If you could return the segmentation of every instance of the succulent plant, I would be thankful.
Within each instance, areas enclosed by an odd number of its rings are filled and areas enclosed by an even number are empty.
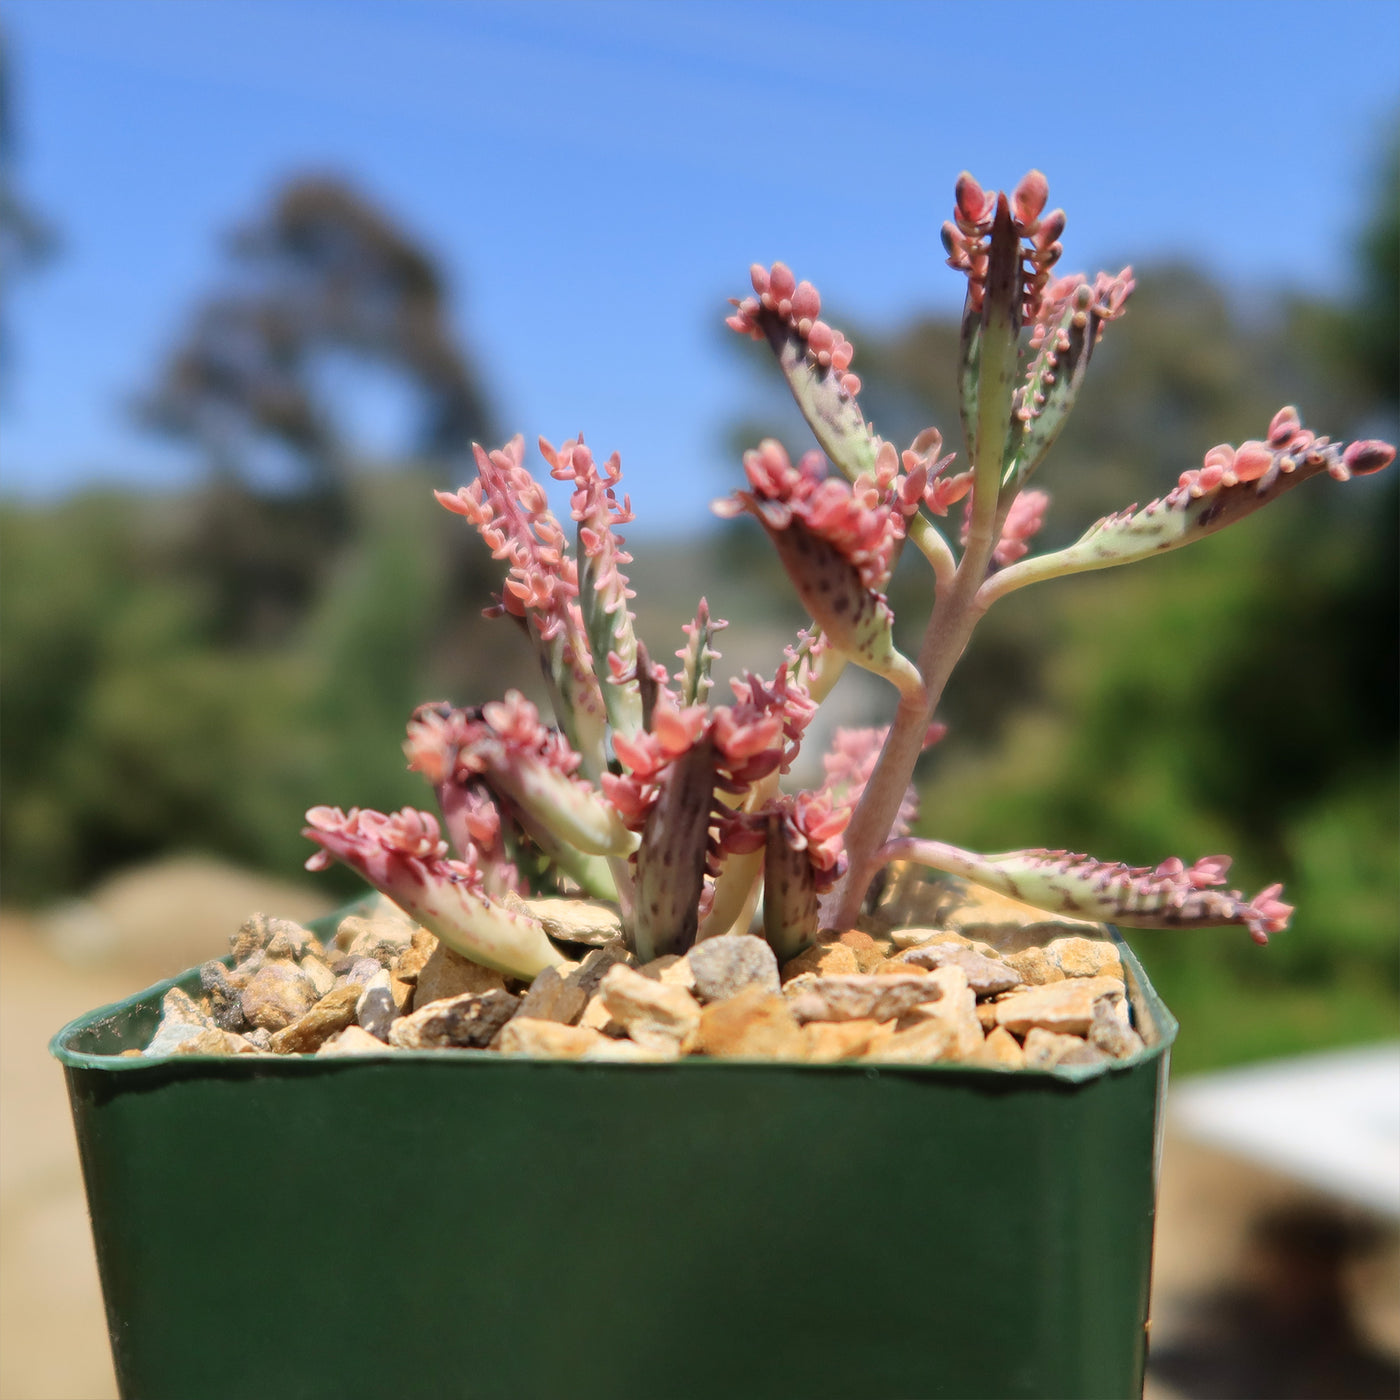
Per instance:
[[[979,619],[996,600],[1031,583],[1136,561],[1205,538],[1316,475],[1341,481],[1388,466],[1395,449],[1376,440],[1339,445],[1304,428],[1294,408],[1280,409],[1259,440],[1214,447],[1162,497],[1099,520],[1066,549],[1030,555],[1048,497],[1029,484],[1072,409],[1096,345],[1133,292],[1132,273],[1054,276],[1065,214],[1046,211],[1046,178],[1031,171],[1010,195],[988,193],[964,173],[943,236],[949,264],[968,280],[960,343],[961,463],[931,427],[900,452],[862,414],[850,342],[822,319],[819,293],[781,263],[751,269],[753,294],[735,302],[728,326],[769,345],[820,447],[794,463],[779,442],[765,441],[743,458],[748,487],[715,504],[719,515],[751,514],[770,538],[813,625],[794,639],[771,676],[741,675],[724,702],[713,698],[718,621],[701,599],[672,669],[655,661],[635,633],[622,528],[634,518],[616,454],[600,464],[582,438],[538,447],[553,479],[571,483],[571,534],[551,510],[518,437],[495,452],[476,447],[477,480],[437,499],[472,524],[508,571],[491,615],[514,618],[537,651],[556,724],[517,691],[477,709],[425,704],[408,723],[407,760],[434,788],[441,814],[313,808],[305,834],[319,846],[308,867],[344,861],[464,956],[525,979],[562,958],[524,896],[545,891],[581,893],[617,906],[626,938],[641,960],[684,951],[697,940],[758,925],[784,960],[828,930],[851,927],[880,866],[894,858],[925,864],[1050,910],[1137,927],[1243,925],[1260,944],[1286,926],[1291,910],[1274,884],[1252,898],[1224,888],[1227,856],[1137,868],[1052,849],[983,855],[907,834],[916,811],[911,780],[920,752],[943,733],[934,716],[945,686]],[[815,712],[850,663],[889,680],[896,692],[892,722],[881,730],[839,731],[818,790],[789,792],[782,788]],[[930,565],[929,614],[916,657],[896,649],[886,588],[898,555],[910,541]],[[939,524],[959,504],[963,520],[956,544]]]

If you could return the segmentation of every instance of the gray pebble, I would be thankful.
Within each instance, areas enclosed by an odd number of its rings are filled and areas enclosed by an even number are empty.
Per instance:
[[[695,993],[702,1002],[722,1001],[754,985],[774,995],[781,991],[777,959],[770,945],[762,938],[745,934],[729,934],[704,940],[694,945],[686,956],[695,980]]]
[[[959,966],[967,976],[968,984],[979,998],[1009,990],[1023,981],[1020,972],[1002,960],[986,956],[969,947],[953,943],[939,943],[913,948],[901,955],[900,961],[932,970],[947,966]]]
[[[236,1033],[244,1031],[248,1024],[241,1005],[241,990],[230,978],[229,970],[219,961],[211,960],[200,967],[201,986],[209,999],[213,1021],[219,1029]]]

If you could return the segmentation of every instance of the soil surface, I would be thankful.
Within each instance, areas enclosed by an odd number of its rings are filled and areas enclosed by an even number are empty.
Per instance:
[[[180,859],[129,873],[102,890],[86,905],[46,918],[0,913],[0,1400],[108,1400],[116,1394],[80,1176],[61,1070],[45,1046],[65,1021],[224,951],[228,933],[256,908],[306,919],[323,910],[313,893],[279,886],[211,862]],[[1294,1395],[1320,1400],[1396,1394],[1400,1381],[1400,1252],[1394,1226],[1358,1219],[1302,1186],[1184,1139],[1169,1129],[1163,1156],[1148,1400],[1238,1395],[1258,1400]],[[1277,1378],[1281,1356],[1291,1381]]]

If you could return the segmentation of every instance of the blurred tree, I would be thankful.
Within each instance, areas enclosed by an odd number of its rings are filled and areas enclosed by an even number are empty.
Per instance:
[[[308,605],[325,565],[352,531],[350,475],[366,461],[354,400],[364,397],[367,371],[411,400],[407,437],[385,451],[392,458],[445,465],[462,456],[471,440],[490,436],[489,413],[474,368],[449,327],[447,282],[429,254],[368,199],[335,177],[305,176],[291,180],[274,195],[266,211],[232,234],[223,283],[197,306],[184,333],[136,407],[147,425],[198,448],[211,472],[208,507],[191,559],[209,580],[215,626],[229,640],[269,639],[286,634]]]
[[[299,814],[322,800],[393,808],[426,795],[393,741],[414,705],[434,692],[470,703],[538,677],[513,628],[482,623],[480,607],[500,578],[484,546],[431,496],[473,437],[491,431],[483,395],[447,321],[445,281],[427,254],[356,193],[333,181],[302,179],[282,189],[266,213],[234,236],[225,283],[195,309],[189,331],[140,407],[148,422],[199,450],[211,481],[190,495],[162,497],[95,491],[52,506],[0,503],[0,758],[5,786],[0,842],[6,898],[29,900],[85,886],[113,866],[178,847],[212,850],[252,865],[293,874],[304,857]],[[397,440],[375,446],[362,415],[363,367],[392,377],[410,402]]]
[[[14,80],[8,39],[0,28],[0,289],[9,290],[20,274],[41,264],[55,252],[57,237],[53,226],[34,210],[18,190],[16,175],[17,136],[14,109]],[[0,375],[8,370],[11,352],[7,324],[0,320]]]

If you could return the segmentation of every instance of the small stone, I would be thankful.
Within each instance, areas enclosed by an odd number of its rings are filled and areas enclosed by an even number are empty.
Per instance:
[[[197,1023],[172,1021],[162,1021],[144,1051],[145,1055],[153,1058],[177,1053],[183,1043],[197,1039],[207,1033],[212,1028]],[[218,1034],[228,1034],[220,1030]]]
[[[241,961],[236,962],[228,972],[229,983],[241,992],[266,961],[266,953],[259,948]]]
[[[587,998],[581,987],[568,981],[567,976],[556,967],[551,966],[545,968],[536,976],[522,1000],[517,1018],[571,1026],[576,1023],[584,1008]]]
[[[297,961],[298,943],[286,933],[279,931],[268,942],[264,950],[268,959],[276,961]]]
[[[814,972],[805,972],[797,975],[784,983],[782,989],[783,996],[790,1000],[794,999],[812,990],[820,979],[818,974]]]
[[[244,961],[255,952],[265,950],[279,934],[286,936],[294,948],[309,948],[313,944],[319,949],[319,941],[306,929],[294,921],[258,913],[251,916],[230,939],[230,947],[236,963]]]
[[[434,1002],[456,998],[467,993],[475,994],[505,990],[505,979],[501,973],[466,958],[445,944],[440,943],[419,970],[414,997],[415,1010],[420,1010]]]
[[[322,943],[310,930],[293,920],[278,917],[264,918],[259,921],[265,951],[270,950],[275,946],[281,956],[281,950],[289,948],[291,957],[297,959],[310,953],[319,953],[323,951]],[[254,916],[254,920],[259,920],[259,916]]]
[[[760,987],[765,993],[777,995],[781,988],[777,959],[771,947],[765,939],[746,934],[726,934],[696,943],[687,953],[687,961],[694,976],[696,996],[705,1003],[726,999],[750,987]]]
[[[215,1023],[211,1014],[190,996],[178,987],[171,987],[162,998],[162,1019],[166,1021],[199,1025],[215,1029]]]
[[[862,931],[853,929],[842,933],[837,940],[838,945],[848,947],[855,955],[859,972],[869,974],[892,952],[892,946],[878,941],[870,935]]]
[[[243,1038],[258,1049],[266,1051],[271,1051],[271,1039],[273,1033],[264,1028],[255,1027],[243,1033]]]
[[[616,943],[591,950],[576,968],[568,974],[568,980],[583,991],[586,998],[590,999],[595,995],[608,972],[616,965],[632,965],[635,960],[625,948]]]
[[[1126,1059],[1144,1049],[1144,1042],[1128,1020],[1126,1002],[1121,998],[1109,995],[1097,998],[1093,1004],[1088,1035],[1089,1043],[1114,1059]]]
[[[438,939],[427,930],[419,928],[413,933],[410,946],[400,953],[393,966],[392,970],[395,976],[402,981],[416,985],[422,970],[438,946]]]
[[[393,1021],[388,1031],[389,1043],[399,1048],[417,1050],[452,1048],[486,1048],[519,1007],[520,999],[503,990],[492,989],[481,993],[466,993],[447,1000],[437,1001]]]
[[[633,1041],[647,1049],[665,1053],[674,1048],[677,1054],[687,1053],[694,1046],[701,1014],[699,1003],[685,989],[650,980],[628,966],[618,965],[609,970],[600,987],[600,993],[607,1008]]]
[[[860,970],[856,954],[852,949],[841,943],[817,943],[782,966],[781,979],[784,984],[799,976],[810,973],[820,976],[856,975]]]
[[[835,1022],[813,1021],[802,1027],[806,1048],[805,1059],[815,1063],[827,1063],[859,1058],[868,1053],[877,1041],[888,1039],[895,1031],[894,1021],[880,1022],[869,1019]]]
[[[388,975],[391,995],[396,1009],[400,1014],[404,1014],[411,1009],[411,1004],[416,990],[415,984],[399,979],[390,966],[386,971]]]
[[[905,964],[927,968],[931,970],[946,966],[959,966],[966,975],[968,984],[977,997],[989,996],[1011,989],[1023,980],[1017,971],[999,958],[986,956],[969,947],[945,943],[936,943],[909,950],[902,955],[901,961]]]
[[[707,1005],[701,1014],[699,1030],[699,1050],[712,1057],[784,1060],[802,1060],[806,1057],[807,1041],[802,1028],[792,1014],[784,997],[765,993],[760,987],[752,987],[731,998]]]
[[[589,899],[552,898],[524,898],[511,902],[511,907],[538,919],[549,937],[563,941],[592,946],[600,946],[621,941],[623,934],[620,916],[617,911],[606,905]]]
[[[923,973],[929,969],[916,963],[906,962],[899,958],[888,958],[881,962],[873,971],[872,975],[883,976],[903,976],[916,972]]]
[[[336,936],[332,943],[343,952],[350,952],[355,942],[366,934],[372,935],[365,942],[391,941],[406,949],[413,937],[413,930],[419,926],[397,906],[385,901],[357,914],[347,914],[336,926]]]
[[[310,980],[293,961],[267,961],[254,975],[243,990],[240,999],[244,1016],[250,1024],[276,1032],[293,1023],[306,1013],[317,1000],[315,989]]]
[[[324,997],[336,986],[337,978],[321,956],[307,955],[301,960],[299,965],[302,971],[311,982],[319,997]]]
[[[239,988],[231,980],[228,969],[220,961],[212,960],[200,966],[201,986],[207,995],[214,1024],[221,1029],[238,1033],[247,1028],[247,1022],[242,1011]]]
[[[1024,1069],[1049,1069],[1063,1062],[1067,1055],[1087,1045],[1082,1037],[1071,1034],[1060,1033],[1037,1027],[1029,1030],[1024,1043]]]
[[[359,989],[352,984],[347,984],[330,991],[296,1021],[271,1035],[270,1047],[274,1052],[284,1054],[314,1052],[330,1037],[354,1022]]]
[[[353,957],[372,957],[386,968],[411,946],[412,928],[402,923],[368,919],[358,916],[347,916],[338,927],[335,944]]]
[[[809,991],[789,1003],[792,1013],[799,1022],[872,1019],[878,1022],[899,1018],[921,1002],[935,1000],[943,996],[943,986],[933,976],[923,973],[908,973],[901,976],[876,976],[869,974],[818,978]]]
[[[1023,1048],[1011,1034],[1002,1027],[994,1027],[986,1036],[983,1042],[969,1058],[969,1062],[996,1068],[1019,1069],[1024,1066],[1025,1057]]]
[[[619,1037],[625,1034],[623,1027],[615,1020],[604,999],[600,993],[592,996],[586,1004],[576,1024],[583,1028],[597,1031],[610,1037]]]
[[[196,1035],[182,1040],[166,1053],[177,1055],[205,1054],[223,1056],[239,1054],[256,1054],[261,1053],[256,1046],[240,1035],[216,1028],[203,1028]]]
[[[1095,999],[1105,995],[1123,997],[1123,984],[1113,977],[1067,979],[1010,995],[996,1004],[997,1022],[1014,1034],[1024,1035],[1035,1027],[1066,1034],[1085,1035],[1091,1024]]]
[[[353,984],[363,987],[383,970],[382,965],[374,958],[343,958],[332,967],[333,972],[337,966],[341,969],[336,975],[336,985]]]
[[[974,1055],[983,1042],[984,1032],[977,1015],[975,997],[960,966],[949,965],[927,973],[928,979],[939,987],[941,994],[938,999],[925,1001],[912,1008],[898,1024],[896,1035],[886,1045],[878,1047],[880,1058],[891,1058],[908,1062],[928,1062],[936,1060],[964,1061]]]
[[[1057,938],[1044,948],[1046,959],[1067,977],[1115,976],[1121,981],[1123,976],[1121,960],[1118,949],[1111,940],[1076,937]]]
[[[1047,1069],[1059,1066],[1110,1064],[1110,1057],[1080,1036],[1053,1032],[1035,1028],[1026,1036],[1024,1049],[1025,1057],[1024,1067],[1030,1069]]]
[[[677,986],[694,994],[695,984],[695,977],[688,958],[684,956],[669,954],[637,967],[637,971],[645,976],[668,985]]]
[[[394,998],[390,974],[387,969],[381,968],[377,975],[364,985],[355,1001],[353,1019],[364,1029],[382,1041],[388,1041],[391,1027],[399,1017],[401,1011]]]
[[[895,930],[891,936],[894,947],[900,951],[931,945],[953,945],[967,948],[987,956],[1000,956],[992,946],[940,928],[926,927],[910,927]]]
[[[917,1025],[898,1031],[887,1039],[874,1045],[867,1054],[866,1059],[890,1063],[931,1063],[961,1058],[957,1053],[959,1038],[954,1028],[948,1023],[930,1018]]]
[[[524,1015],[523,1005],[521,1012],[504,1026],[498,1039],[497,1047],[502,1054],[525,1055],[543,1058],[576,1059],[603,1043],[612,1043],[597,1031],[561,1023],[556,1020],[538,1019]]]
[[[989,1032],[997,1026],[995,1002],[984,1000],[977,1002],[976,1013],[980,1024],[984,1032]]]
[[[1062,1066],[1072,1066],[1077,1065],[1094,1066],[1111,1063],[1112,1057],[1096,1046],[1085,1041],[1068,1050],[1060,1059],[1058,1063]]]
[[[1020,980],[1031,986],[1047,985],[1065,979],[1065,974],[1056,963],[1051,961],[1044,948],[1034,946],[1004,955],[1005,963],[1018,973]]]
[[[357,1024],[353,1023],[326,1039],[315,1052],[317,1056],[332,1056],[386,1053],[392,1048]]]

